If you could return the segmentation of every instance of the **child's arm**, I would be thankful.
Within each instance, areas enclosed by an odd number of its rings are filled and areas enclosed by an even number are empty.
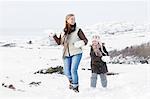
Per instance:
[[[104,52],[108,55],[106,56],[109,56],[109,54],[106,49],[104,45],[103,48]]]
[[[90,57],[92,57],[92,46],[90,46]]]
[[[91,45],[90,54],[91,59],[93,59],[95,56],[95,51],[94,53],[93,49]]]

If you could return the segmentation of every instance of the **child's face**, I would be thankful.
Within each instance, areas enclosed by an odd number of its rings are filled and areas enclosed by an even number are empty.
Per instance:
[[[92,39],[92,44],[96,45],[96,43],[97,45],[99,41],[100,43],[100,37],[98,36],[94,36],[92,37],[93,41]]]
[[[92,44],[97,45],[98,43],[98,41],[96,40],[92,40]]]

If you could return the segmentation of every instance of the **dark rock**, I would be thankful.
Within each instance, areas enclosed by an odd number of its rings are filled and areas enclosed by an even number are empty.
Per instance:
[[[16,43],[10,43],[2,45],[2,47],[16,47]]]
[[[119,73],[108,72],[107,75],[119,75]]]
[[[56,67],[51,67],[47,69],[43,69],[39,70],[38,71],[33,74],[35,74],[39,73],[40,74],[50,74],[54,73],[63,74],[63,67],[62,66],[58,66]]]
[[[148,64],[148,60],[140,60],[140,63],[143,64]]]
[[[82,68],[82,70],[85,70],[85,68]]]

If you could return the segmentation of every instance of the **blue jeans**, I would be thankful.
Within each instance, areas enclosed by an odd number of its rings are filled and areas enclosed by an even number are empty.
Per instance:
[[[100,76],[102,87],[107,87],[107,79],[106,74],[100,74],[92,73],[91,80],[91,87],[95,88],[97,83],[97,75],[101,75]]]
[[[78,86],[78,72],[77,72],[80,61],[82,57],[82,53],[80,54],[79,54],[67,57],[64,58],[64,73],[67,77],[69,80],[70,81],[72,81],[72,86],[74,87]]]

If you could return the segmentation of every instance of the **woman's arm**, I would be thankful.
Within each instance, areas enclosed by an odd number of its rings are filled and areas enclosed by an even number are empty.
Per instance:
[[[79,28],[78,34],[79,38],[84,41],[85,45],[87,45],[88,41],[88,40],[85,36],[82,30],[80,29]]]
[[[53,37],[57,44],[60,45],[61,43],[61,34],[58,38],[55,34]]]

